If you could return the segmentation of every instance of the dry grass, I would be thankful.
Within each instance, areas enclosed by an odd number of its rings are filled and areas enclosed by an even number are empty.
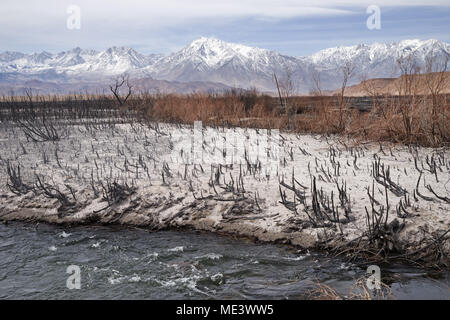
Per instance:
[[[381,289],[370,290],[366,285],[367,277],[362,277],[357,279],[354,285],[349,290],[348,294],[344,295],[336,291],[335,289],[328,285],[317,281],[314,288],[307,293],[307,298],[313,300],[381,300],[394,299],[392,291],[388,285],[382,282],[381,283]]]
[[[407,101],[393,101],[386,105],[376,105],[370,113],[359,115],[349,123],[347,133],[357,137],[363,137],[369,140],[384,141],[390,141],[398,143],[413,144],[436,147],[446,145],[450,142],[450,110],[446,96],[441,96],[438,104],[434,105],[427,96],[421,96],[423,97],[406,99]]]
[[[264,128],[275,128],[288,131],[301,133],[330,134],[339,134],[352,137],[360,140],[385,141],[434,147],[448,145],[450,141],[450,110],[447,96],[442,95],[437,102],[427,96],[399,97],[386,97],[386,99],[374,99],[374,105],[370,112],[361,112],[356,109],[349,108],[348,103],[342,108],[338,107],[336,100],[331,97],[317,97],[310,102],[307,108],[302,100],[308,99],[300,97],[292,98],[288,108],[280,108],[275,98],[259,94],[254,92],[238,92],[220,95],[206,94],[177,95],[173,94],[163,95],[142,96],[134,100],[134,104],[152,120],[191,124],[195,121],[202,121],[205,125],[218,126],[234,126]]]
[[[201,121],[208,126],[234,126],[258,128],[270,128],[299,133],[308,133],[329,135],[336,134],[347,136],[363,141],[387,141],[433,147],[450,145],[450,116],[449,97],[445,95],[414,95],[398,97],[372,95],[373,106],[369,112],[362,112],[349,107],[349,102],[344,99],[344,103],[335,97],[323,96],[291,97],[287,102],[287,107],[280,107],[278,99],[255,91],[235,91],[221,94],[206,94],[198,93],[186,95],[168,94],[134,94],[121,109],[137,110],[149,120],[166,122],[191,124],[195,121]],[[0,122],[2,115],[1,107],[13,109],[16,103],[34,104],[38,102],[49,107],[65,107],[70,110],[81,109],[75,102],[87,111],[100,109],[105,110],[118,109],[118,104],[112,95],[96,96],[78,96],[53,97],[34,96],[15,98],[3,97],[0,107]]]
[[[307,298],[311,300],[344,300],[344,299],[335,289],[330,286],[323,283],[317,282],[315,288],[309,291],[307,295]]]

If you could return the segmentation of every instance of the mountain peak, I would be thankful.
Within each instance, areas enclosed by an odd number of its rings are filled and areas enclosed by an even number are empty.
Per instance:
[[[136,52],[132,48],[123,46],[114,46],[105,50],[106,53],[111,54],[113,53],[118,54],[123,54],[132,53]]]
[[[228,49],[235,45],[236,44],[229,43],[215,38],[209,37],[202,37],[192,41],[189,45],[184,48],[191,51],[193,50],[196,51],[200,50],[200,51],[204,50],[219,51],[223,50]]]
[[[82,50],[79,46],[74,48],[69,52],[77,53],[75,54],[79,54],[83,51]]]
[[[199,45],[207,43],[212,43],[225,42],[223,41],[213,37],[206,37],[202,36],[202,37],[196,39],[192,41],[190,45]]]
[[[417,47],[422,45],[428,42],[418,39],[406,39],[398,42],[395,42],[393,43],[402,46],[412,46]]]
[[[234,58],[245,60],[255,59],[256,57],[269,54],[268,50],[247,46],[242,44],[227,42],[211,37],[201,37],[189,43],[189,45],[182,49],[180,53],[184,56],[189,57],[194,57],[199,60],[210,66],[220,66]]]

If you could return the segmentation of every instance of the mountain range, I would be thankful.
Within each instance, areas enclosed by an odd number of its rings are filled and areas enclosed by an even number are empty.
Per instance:
[[[427,57],[433,56],[442,62],[450,52],[450,44],[437,40],[407,40],[389,43],[361,44],[352,46],[329,48],[308,56],[295,57],[281,54],[274,51],[202,37],[192,42],[180,50],[169,55],[155,54],[142,54],[131,48],[123,47],[112,47],[103,51],[85,50],[78,48],[58,53],[43,52],[30,54],[8,51],[0,53],[0,92],[28,88],[33,88],[46,93],[55,93],[104,91],[115,76],[126,73],[146,90],[164,92],[220,91],[235,87],[247,89],[254,88],[266,92],[275,92],[276,88],[273,75],[276,74],[281,83],[289,76],[296,92],[305,93],[316,87],[319,74],[321,90],[333,90],[339,87],[342,82],[342,67],[351,63],[353,72],[348,84],[355,84],[364,79],[394,77],[399,75],[396,61],[402,57],[412,57],[417,65],[424,68]]]

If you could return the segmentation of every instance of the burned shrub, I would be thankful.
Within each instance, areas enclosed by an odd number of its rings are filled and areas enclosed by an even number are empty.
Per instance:
[[[17,169],[12,166],[8,160],[7,163],[7,171],[9,183],[8,181],[7,185],[11,192],[12,192],[17,195],[20,195],[28,193],[30,191],[34,188],[24,183],[22,179],[20,169],[20,165],[17,165]]]
[[[36,120],[32,121],[28,119],[22,120],[18,120],[18,122],[27,138],[28,138],[35,142],[56,141],[60,139],[60,135],[55,127],[51,122],[47,121],[43,115],[42,120]]]
[[[135,187],[129,186],[126,182],[122,184],[118,183],[117,181],[113,181],[112,183],[108,181],[105,186],[102,182],[101,185],[103,194],[102,199],[108,202],[109,206],[114,204],[119,203],[127,198],[131,195],[135,193],[136,189]]]
[[[59,212],[63,211],[67,209],[74,208],[76,207],[76,201],[74,197],[74,190],[70,189],[74,201],[69,200],[68,196],[60,190],[57,186],[53,186],[43,181],[43,178],[36,174],[36,179],[35,188],[36,192],[38,191],[42,192],[45,197],[52,199],[56,199],[60,202],[61,206],[58,210]]]

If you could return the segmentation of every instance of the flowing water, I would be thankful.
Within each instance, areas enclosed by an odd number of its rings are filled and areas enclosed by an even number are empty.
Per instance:
[[[357,279],[365,275],[365,268],[339,259],[316,253],[301,253],[285,246],[252,243],[207,233],[164,231],[155,232],[121,227],[75,227],[69,228],[40,224],[10,223],[6,225],[0,224],[0,299],[219,299],[303,299],[319,280],[343,294],[348,293]],[[382,279],[388,278],[394,297],[401,298],[450,299],[449,273],[436,275],[425,270],[401,266],[381,266]],[[65,283],[70,275],[66,270],[72,264],[80,267],[81,289],[69,290]]]

